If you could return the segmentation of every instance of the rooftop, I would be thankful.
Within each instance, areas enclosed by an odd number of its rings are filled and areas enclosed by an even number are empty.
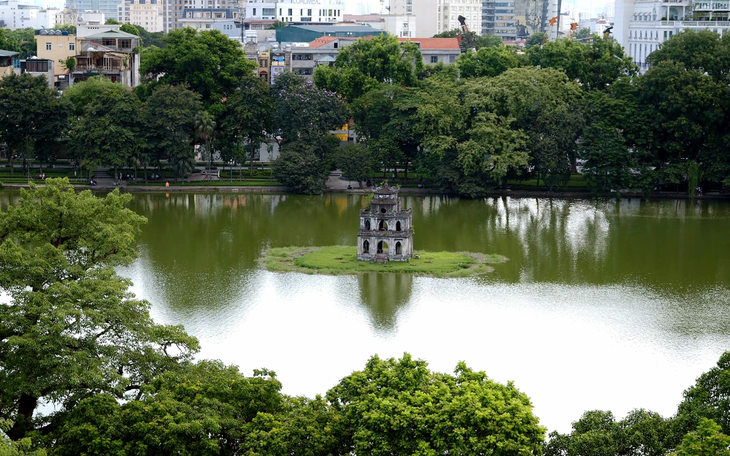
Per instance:
[[[140,38],[136,35],[117,30],[110,30],[88,36],[84,39],[94,40],[98,39],[111,38],[132,39],[136,38],[138,39]]]
[[[420,49],[429,49],[433,50],[438,49],[449,49],[458,50],[460,49],[459,44],[457,38],[400,38],[400,42],[412,42],[418,44]]]
[[[4,50],[0,50],[0,57],[11,57],[19,54],[17,53],[19,52],[8,51]]]

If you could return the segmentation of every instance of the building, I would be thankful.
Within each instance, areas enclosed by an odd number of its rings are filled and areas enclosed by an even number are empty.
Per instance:
[[[416,27],[414,31],[414,36],[425,37],[431,37],[438,33],[437,21],[441,0],[390,0],[390,5],[389,14],[396,16],[416,16]],[[414,7],[414,1],[417,2]]]
[[[620,0],[615,3],[615,13],[613,34],[615,39],[623,46],[626,52],[642,70],[647,70],[646,58],[665,41],[684,30],[709,30],[722,35],[730,32],[730,23],[727,19],[730,15],[730,0],[696,0]]]
[[[83,81],[94,75],[103,75],[115,82],[119,82],[133,88],[141,83],[139,71],[140,55],[133,50],[141,45],[138,36],[119,31],[109,31],[85,37],[81,42],[81,52],[75,56],[76,66],[72,73],[73,81],[78,82]]]
[[[238,0],[162,0],[167,2],[164,7],[167,11],[165,20],[167,28],[166,31],[187,27],[191,23],[195,23],[195,20],[186,22],[186,19],[200,19],[211,10],[223,9],[228,11],[225,20],[231,20],[234,16],[233,12],[235,12],[235,17],[239,16],[240,7]],[[186,16],[186,12],[193,10],[190,17]],[[211,23],[210,29],[214,28]],[[194,16],[198,14],[197,18]]]
[[[246,4],[246,9],[245,18],[252,20],[267,20],[300,23],[337,23],[342,21],[344,6],[342,0],[294,0],[282,1],[248,0]]]
[[[77,11],[80,16],[84,12],[91,11],[103,13],[107,19],[111,18],[112,19],[119,20],[118,15],[118,8],[119,0],[66,0],[66,8]],[[84,20],[88,20],[86,16]]]
[[[13,72],[17,75],[21,75],[27,73],[35,77],[44,76],[50,88],[54,88],[54,64],[53,60],[32,58],[31,59],[19,60],[15,60],[13,63]]]
[[[36,32],[37,54],[38,58],[50,60],[54,62],[54,74],[52,79],[56,87],[63,89],[70,84],[68,68],[64,65],[67,59],[76,55],[80,40],[74,35],[70,35],[66,32],[41,30]]]
[[[407,261],[413,256],[412,210],[408,209],[401,209],[400,202],[398,195],[399,188],[386,185],[373,189],[373,197],[370,208],[360,211],[360,223],[357,238],[358,246],[357,259],[369,261]]]
[[[458,38],[417,38],[409,39],[401,38],[400,42],[412,42],[417,44],[422,55],[424,64],[432,64],[443,63],[447,64],[455,62],[461,53]]]
[[[482,5],[482,19],[481,34],[484,35],[490,34],[501,38],[504,40],[513,41],[518,39],[515,15],[514,0],[483,0]]]
[[[119,31],[121,27],[121,24],[105,24],[105,14],[99,11],[85,11],[81,13],[81,20],[76,24],[77,30],[76,35],[78,38],[82,38],[101,33],[113,31]]]
[[[56,27],[56,16],[59,11],[58,9],[46,9],[39,6],[26,3],[22,3],[18,0],[0,0],[0,26],[13,30],[18,29],[30,28],[37,29],[50,29]]]
[[[2,50],[0,50],[0,79],[1,79],[13,73],[13,67],[15,58],[18,54],[17,52]]]
[[[276,41],[280,43],[306,43],[311,42],[320,37],[327,36],[343,38],[357,38],[385,34],[385,31],[364,25],[345,25],[341,26],[331,25],[289,25],[289,26],[276,29]]]
[[[232,26],[238,18],[239,11],[237,9],[225,8],[191,8],[183,10],[183,17],[178,19],[178,25],[181,27],[191,27],[200,30],[213,30],[217,28],[217,24]]]
[[[144,28],[147,31],[152,33],[165,31],[165,10],[162,0],[123,0],[118,6],[118,17],[120,22],[127,23]]]
[[[549,20],[557,15],[556,14],[550,15],[552,10],[557,11],[557,0],[513,0],[514,8],[514,22],[518,39],[524,39],[535,33],[543,32],[547,32],[550,27]],[[549,7],[551,3],[555,5],[554,8]]]
[[[375,14],[363,15],[350,15],[346,14],[344,17],[344,23],[351,24],[367,25],[379,30],[383,30],[392,35],[402,38],[412,38],[416,37],[417,23],[417,17],[414,15],[396,15],[392,14],[386,15]]]

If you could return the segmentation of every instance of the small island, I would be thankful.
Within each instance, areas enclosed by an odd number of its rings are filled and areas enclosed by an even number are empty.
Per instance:
[[[494,254],[490,255],[465,252],[414,252],[413,257],[408,261],[375,262],[358,260],[356,246],[329,246],[325,247],[288,247],[267,249],[259,261],[267,270],[277,272],[298,272],[310,274],[344,275],[375,272],[386,273],[406,273],[415,275],[444,278],[451,277],[468,277],[486,274],[493,270],[492,264],[506,262],[506,257]]]
[[[272,248],[267,250],[259,261],[266,269],[276,272],[295,272],[336,275],[378,272],[385,273],[405,273],[422,276],[441,277],[465,277],[485,274],[494,270],[490,265],[508,260],[504,256],[464,252],[413,252],[412,214],[410,209],[402,209],[398,195],[399,188],[390,186],[385,182],[380,186],[374,188],[370,208],[360,211],[360,220],[356,246],[298,247]]]

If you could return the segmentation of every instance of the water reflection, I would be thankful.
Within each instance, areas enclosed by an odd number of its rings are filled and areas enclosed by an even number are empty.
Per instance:
[[[357,276],[361,302],[368,311],[371,321],[372,328],[381,335],[393,335],[397,329],[397,318],[399,311],[410,302],[413,285],[413,276],[405,274],[395,274],[391,273],[385,274],[370,273]]]

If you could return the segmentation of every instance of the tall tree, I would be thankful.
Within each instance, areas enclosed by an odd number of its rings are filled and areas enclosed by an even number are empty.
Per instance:
[[[149,315],[149,303],[137,300],[128,292],[129,280],[119,277],[114,270],[115,266],[128,263],[135,257],[135,236],[145,219],[124,207],[132,197],[115,191],[102,198],[97,198],[88,191],[76,193],[66,179],[47,179],[45,188],[32,185],[30,190],[22,190],[19,202],[0,214],[0,290],[9,296],[9,300],[0,304],[0,418],[10,418],[16,422],[8,434],[14,440],[22,438],[33,426],[32,418],[40,400],[54,401],[68,411],[84,398],[99,392],[107,392],[118,398],[124,398],[160,372],[174,368],[191,357],[198,347],[197,341],[184,333],[182,327],[156,325]]]
[[[365,39],[361,39],[349,46],[341,49],[333,66],[321,66],[316,69],[314,79],[318,86],[337,92],[349,100],[353,100],[361,96],[382,83],[386,83],[400,86],[413,86],[417,84],[418,76],[423,70],[422,56],[416,44],[412,42],[400,42],[397,37],[387,34]]]
[[[213,140],[216,124],[212,116],[207,111],[201,111],[195,119],[195,136],[198,141],[200,141],[204,149],[204,158],[208,166],[208,176],[212,168],[214,155]]]
[[[246,59],[240,44],[216,30],[199,32],[190,27],[170,32],[167,36],[165,48],[147,47],[142,54],[142,60],[140,72],[147,77],[139,91],[147,94],[160,85],[184,85],[201,96],[201,100],[206,107],[212,108],[211,113],[215,115],[217,107],[239,87],[241,80],[251,74],[254,64]]]
[[[75,119],[71,131],[71,136],[76,155],[84,167],[92,171],[98,166],[103,165],[113,168],[116,179],[117,169],[128,163],[130,158],[140,147],[140,131],[141,127],[140,118],[141,104],[134,94],[128,91],[120,92],[113,90],[107,90],[102,92],[85,107],[83,116]]]
[[[253,163],[260,145],[272,131],[272,112],[274,108],[269,93],[268,86],[260,79],[252,76],[244,79],[238,89],[234,91],[225,103],[218,117],[218,124],[219,128],[216,134],[217,147],[226,161],[234,161],[238,163],[249,161],[250,172],[253,173]]]
[[[730,75],[730,37],[726,36],[721,37],[716,33],[706,30],[695,31],[687,29],[681,32],[665,42],[655,51],[647,57],[647,62],[654,66],[666,61],[672,61],[677,63],[687,70],[697,70],[701,73],[705,73],[717,80],[727,80]]]
[[[55,153],[56,139],[64,133],[68,126],[68,116],[71,108],[65,99],[58,99],[54,90],[48,87],[45,77],[33,77],[27,73],[21,76],[11,75],[0,80],[0,140],[6,144],[8,149],[8,160],[12,170],[12,160],[14,155],[20,155],[23,160],[24,168],[27,160],[39,155],[43,159],[47,159]]]
[[[481,48],[475,53],[463,53],[456,62],[461,76],[466,78],[473,77],[481,77],[485,76],[492,77],[496,76],[511,68],[516,68],[519,64],[519,60],[516,52],[513,48],[503,45]]]
[[[327,399],[342,417],[340,425],[345,436],[340,454],[368,454],[373,456],[400,454],[446,454],[463,455],[490,454],[499,455],[540,453],[545,430],[533,414],[529,398],[511,383],[504,385],[494,382],[483,372],[475,372],[460,361],[452,375],[430,372],[425,361],[415,360],[406,353],[402,358],[383,360],[375,356],[369,360],[363,370],[352,373],[326,394]]]

